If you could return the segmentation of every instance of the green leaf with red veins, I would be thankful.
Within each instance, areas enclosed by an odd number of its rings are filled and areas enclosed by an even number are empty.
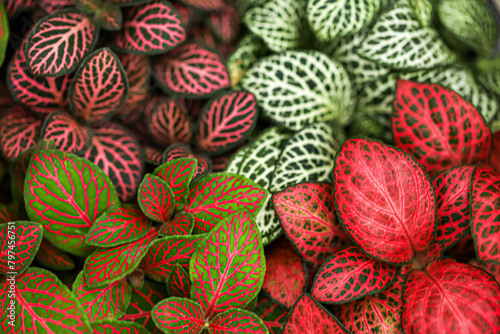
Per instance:
[[[266,296],[265,298],[259,300],[254,311],[262,320],[269,330],[269,334],[278,334],[281,329],[283,323],[288,312],[276,303]]]
[[[45,267],[52,270],[63,271],[68,271],[74,269],[75,265],[71,257],[48,241],[47,239],[43,239],[41,243],[40,247],[35,257],[36,261]]]
[[[305,265],[302,262],[300,257],[286,240],[282,242],[274,242],[266,252],[266,273],[262,289],[275,301],[287,309],[290,309],[298,298],[306,291],[307,285],[307,273]]]
[[[191,285],[189,278],[189,274],[187,272],[181,265],[175,264],[171,271],[167,281],[167,290],[170,296],[176,297],[189,298],[189,296]]]
[[[207,316],[212,317],[214,313],[224,311],[230,308],[243,308],[251,302],[261,289],[265,274],[266,266],[261,237],[256,225],[251,219],[248,212],[244,211],[228,218],[214,228],[206,238],[202,240],[190,261],[189,271],[192,285],[190,295],[193,300],[200,303]]]
[[[137,205],[131,204],[127,204],[119,206],[112,206],[100,216],[96,220],[87,234],[85,240],[87,244],[107,248],[135,241],[143,237],[152,227],[150,222]]]
[[[186,298],[171,297],[162,301],[153,308],[152,313],[153,319],[156,325],[163,331],[170,334],[196,334],[201,333],[204,328],[205,330],[205,315],[200,305]]]
[[[367,296],[362,299],[348,303],[336,305],[333,310],[341,322],[345,325],[347,329],[353,333],[368,334],[374,333],[387,334],[402,334],[401,315],[403,308],[403,301],[401,296],[404,280],[403,276],[398,276],[394,283],[385,290],[372,296]]]
[[[318,268],[330,254],[351,242],[341,225],[336,216],[334,203],[332,186],[327,183],[308,182],[295,185],[287,188],[281,192],[273,194],[273,201],[275,210],[279,217],[286,235],[310,267],[314,268]]]
[[[354,138],[345,141],[336,156],[333,176],[334,180],[334,196],[338,216],[348,235],[366,254],[385,262],[402,265],[410,262],[417,252],[425,251],[431,244],[435,236],[437,226],[435,190],[428,176],[420,165],[412,157],[400,150],[375,140],[362,138]]]
[[[172,270],[177,263],[188,270],[190,260],[198,245],[205,235],[197,235],[195,236],[171,236],[158,239],[153,242],[141,264],[141,268],[148,277],[159,282],[166,282]]]
[[[132,322],[126,321],[120,321],[113,319],[107,319],[94,322],[93,321],[91,325],[93,334],[151,334],[147,329],[140,325]]]
[[[26,221],[14,221],[0,225],[0,274],[7,275],[18,275],[25,271],[33,261],[42,241],[43,235],[43,229],[41,225],[37,223]]]
[[[128,244],[105,249],[99,249],[86,258],[84,266],[85,276],[89,286],[93,287],[98,286],[102,286],[116,281],[130,273],[139,265],[141,260],[146,254],[149,246],[157,235],[157,229],[150,229],[147,234],[140,239]]]
[[[126,314],[119,320],[128,320],[143,326],[154,334],[161,332],[156,327],[151,316],[151,309],[162,300],[167,297],[167,292],[164,284],[160,284],[146,280],[143,287],[140,289],[132,289],[132,297],[129,306],[126,311]]]
[[[319,302],[330,304],[339,304],[357,300],[365,296],[374,294],[382,290],[392,283],[397,276],[398,271],[396,267],[376,260],[366,255],[356,246],[349,246],[338,251],[327,259],[321,267],[318,272],[311,291],[312,296]]]
[[[473,173],[471,189],[471,208],[470,225],[477,259],[484,262],[500,265],[500,254],[498,250],[500,246],[500,241],[498,231],[500,224],[500,215],[498,215],[498,210],[500,203],[500,174],[496,173],[492,168],[487,167],[477,166]]]
[[[183,213],[181,212],[176,215],[170,222],[166,223],[161,226],[159,234],[162,236],[177,235],[189,235],[192,233],[194,226],[194,217],[189,213]]]
[[[34,153],[27,170],[24,191],[24,197],[28,216],[31,221],[39,222],[44,228],[44,236],[57,247],[71,254],[87,256],[92,248],[85,243],[85,235],[99,215],[115,204],[119,202],[114,186],[108,177],[96,166],[89,161],[71,154],[65,154],[57,150],[42,150]]]
[[[198,164],[196,159],[188,158],[183,158],[181,159],[176,159],[165,163],[155,169],[152,174],[162,178],[170,187],[175,198],[176,211],[181,210],[185,203],[189,194],[189,185],[196,171]]]
[[[89,287],[85,279],[83,271],[79,273],[74,282],[72,288],[74,294],[77,298],[86,314],[86,315],[91,322],[111,318],[115,318],[117,319],[124,315],[127,308],[130,302],[131,296],[131,288],[128,284],[125,277],[108,285],[96,288],[94,287]]]
[[[21,275],[15,277],[15,283],[14,297],[16,301],[15,312],[14,328],[7,323],[12,320],[8,317],[9,313],[3,311],[7,309],[11,299],[8,292],[11,287],[11,283],[5,279],[0,283],[0,323],[0,332],[5,333],[25,334],[42,333],[59,333],[63,334],[86,333],[91,333],[90,325],[78,301],[68,288],[58,279],[56,275],[44,269],[31,267]]]
[[[150,174],[146,174],[142,182],[139,187],[138,194],[138,202],[143,213],[149,218],[159,222],[166,223],[171,219],[175,206],[174,196],[167,182],[159,177]]]
[[[258,214],[266,199],[268,192],[257,184],[251,180],[239,175],[231,173],[216,173],[207,176],[194,183],[191,188],[187,202],[185,207],[185,211],[192,214],[195,219],[195,224],[194,233],[205,233],[209,232],[217,225],[233,214],[245,211],[249,213],[252,218]]]
[[[210,321],[208,331],[209,334],[243,334],[247,333],[258,334],[269,334],[269,330],[260,318],[255,314],[249,311],[240,309],[230,309],[217,315]]]
[[[303,294],[296,302],[287,316],[280,333],[285,334],[314,333],[322,333],[335,334],[348,333],[348,332],[338,319],[328,311],[308,294]]]

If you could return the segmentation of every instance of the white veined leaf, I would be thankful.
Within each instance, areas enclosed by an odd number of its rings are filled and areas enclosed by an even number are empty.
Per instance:
[[[284,53],[267,57],[256,63],[246,74],[242,81],[243,87],[255,95],[264,115],[277,124],[282,125],[292,130],[297,131],[307,125],[318,122],[335,120],[341,125],[348,123],[355,109],[354,91],[348,74],[341,64],[318,51],[307,51],[301,52],[289,51]]]
[[[431,26],[431,22],[433,17],[433,11],[434,13],[433,6],[431,0],[409,0],[410,4],[412,7],[418,19],[423,27]]]
[[[234,51],[229,57],[227,61],[227,66],[230,76],[231,84],[234,88],[238,84],[246,72],[257,60],[266,55],[267,51],[267,48],[261,39],[252,33],[248,33],[242,38]]]

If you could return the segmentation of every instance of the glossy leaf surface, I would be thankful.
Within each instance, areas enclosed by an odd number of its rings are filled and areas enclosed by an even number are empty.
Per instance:
[[[170,144],[181,143],[189,144],[192,134],[192,122],[190,117],[175,98],[166,98],[162,97],[151,101],[153,104],[147,124],[148,131],[153,141],[162,147],[168,147]]]
[[[199,304],[186,298],[171,297],[162,301],[153,308],[152,313],[153,318],[158,327],[164,331],[173,334],[179,334],[186,333],[195,334],[199,333],[204,329],[205,323],[205,318],[203,310]]]
[[[146,174],[138,190],[138,199],[141,209],[146,216],[158,222],[168,223],[175,209],[174,196],[168,184],[161,178],[150,174]]]
[[[17,106],[7,109],[9,110],[3,112],[0,124],[0,151],[5,159],[12,161],[18,157],[27,150],[34,147],[39,138],[42,122],[23,109],[22,107]]]

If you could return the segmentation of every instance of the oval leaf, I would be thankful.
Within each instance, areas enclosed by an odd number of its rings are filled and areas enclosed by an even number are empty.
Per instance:
[[[140,106],[142,102],[146,100],[148,96],[150,78],[151,74],[149,61],[147,56],[143,55],[127,54],[118,54],[120,60],[128,80],[129,89],[129,93],[125,102],[122,108],[122,110],[118,111],[118,116],[129,113],[134,108]]]
[[[183,213],[181,212],[172,218],[170,222],[163,224],[160,230],[159,234],[163,236],[176,235],[187,235],[191,234],[194,227],[194,217],[189,213]]]
[[[253,313],[246,310],[238,309],[230,309],[230,310],[220,313],[210,321],[208,330],[210,334],[230,334],[237,333],[268,334],[269,330],[260,318]]]
[[[0,151],[5,159],[12,161],[29,149],[34,147],[39,138],[42,122],[38,119],[32,116],[20,106],[16,106],[4,111],[2,116],[0,119]]]
[[[146,125],[152,141],[162,147],[168,147],[170,144],[181,143],[189,144],[192,134],[192,122],[190,117],[181,106],[175,98],[166,98],[162,97],[151,101],[153,105],[148,119]]]
[[[179,264],[175,264],[174,268],[172,269],[170,274],[166,283],[167,285],[167,290],[170,295],[176,297],[189,298],[190,288],[191,290],[191,285],[189,275],[185,269]]]
[[[91,327],[92,325],[93,334],[151,334],[147,329],[140,325],[129,321],[119,321],[112,319],[106,319],[108,320],[103,320],[92,322]]]
[[[139,187],[138,194],[138,201],[141,209],[147,217],[159,222],[168,223],[175,209],[174,197],[170,188],[167,183],[159,177],[147,174]]]
[[[153,308],[152,313],[153,319],[157,326],[163,331],[170,334],[182,334],[186,333],[195,334],[199,333],[204,329],[205,323],[205,318],[204,313],[200,305],[186,298],[171,297],[162,301]]]
[[[196,159],[197,163],[196,170],[193,177],[192,182],[196,181],[208,174],[212,171],[212,163],[210,159],[207,155],[203,154],[195,154],[191,151],[190,147],[184,144],[173,144],[166,149],[163,154],[163,163],[171,162],[175,160],[185,158],[189,158]]]

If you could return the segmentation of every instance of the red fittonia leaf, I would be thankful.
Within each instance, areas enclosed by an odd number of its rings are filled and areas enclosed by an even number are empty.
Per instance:
[[[43,239],[35,258],[37,262],[41,264],[45,267],[53,270],[62,271],[67,271],[71,270],[76,266],[70,256],[56,247],[46,239]]]
[[[118,54],[119,58],[128,79],[129,87],[129,91],[128,96],[121,111],[118,112],[119,115],[123,113],[128,114],[133,109],[139,106],[142,107],[141,103],[147,99],[148,95],[150,76],[150,67],[147,55],[123,54]]]
[[[100,3],[101,8],[98,10],[95,21],[97,25],[103,28],[110,31],[119,31],[122,27],[123,19],[123,15],[121,9],[117,5],[109,3],[104,3]]]
[[[91,323],[92,329],[92,334],[151,334],[146,328],[136,323],[131,322],[127,321],[118,321],[114,319],[108,319],[104,320],[96,321]]]
[[[397,268],[386,263],[383,263],[368,256],[361,252],[359,248],[355,246],[349,246],[338,251],[327,259],[321,267],[316,276],[311,292],[312,296],[320,302],[330,304],[339,304],[357,300],[365,296],[374,294],[381,291],[393,282],[397,275]]]
[[[203,239],[204,235],[198,235],[196,236],[171,236],[158,239],[153,242],[142,262],[140,267],[149,278],[159,282],[166,282],[172,270],[177,263],[187,270],[189,266],[189,262],[199,243]]]
[[[10,20],[14,19],[20,13],[24,11],[28,11],[36,6],[38,1],[36,0],[3,0],[1,1],[2,2],[5,8],[7,15]]]
[[[279,217],[286,235],[299,252],[309,266],[317,269],[330,254],[344,246],[349,244],[350,240],[344,231],[336,216],[334,203],[332,185],[325,183],[308,182],[295,185],[273,195],[273,200],[275,211]]]
[[[207,23],[210,28],[215,36],[224,43],[228,44],[232,42],[237,38],[239,31],[239,23],[240,25],[238,14],[236,8],[232,6],[226,5],[219,11],[215,11],[211,13],[207,20]]]
[[[139,187],[138,194],[138,201],[142,211],[149,218],[159,222],[166,223],[170,220],[175,209],[174,196],[167,182],[166,182],[161,178],[147,173]]]
[[[26,175],[24,194],[27,212],[30,220],[38,222],[44,226],[44,236],[50,240],[57,247],[75,255],[87,255],[92,248],[85,243],[85,235],[99,215],[105,211],[111,206],[119,202],[114,187],[107,176],[93,164],[86,160],[70,154],[65,154],[57,150],[44,150],[33,153]]]
[[[185,27],[188,28],[195,17],[195,13],[194,9],[183,4],[178,2],[174,2],[170,4],[179,12]]]
[[[223,0],[180,0],[187,5],[200,9],[207,11],[217,10],[222,8],[226,5],[225,4]]]
[[[43,229],[39,224],[27,221],[14,221],[3,224],[0,224],[0,274],[9,275],[18,275],[25,271],[34,259],[42,241]]]
[[[131,296],[131,288],[128,284],[125,278],[99,288],[91,287],[87,284],[83,271],[80,272],[76,278],[72,288],[74,294],[80,303],[88,318],[91,322],[108,318],[119,318],[123,316],[130,302]]]
[[[495,264],[487,263],[482,262],[475,259],[473,259],[468,263],[476,267],[480,268],[484,270],[493,276],[497,282],[500,282],[500,266]]]
[[[201,306],[197,303],[185,298],[172,297],[162,301],[153,308],[152,313],[153,319],[157,326],[165,332],[172,334],[182,334],[186,333],[193,334],[199,334],[205,327],[205,316]]]
[[[269,332],[266,326],[260,318],[253,313],[246,310],[238,309],[231,309],[224,312],[220,313],[211,320],[209,324],[209,334],[242,334],[246,333],[259,334],[268,334]]]
[[[422,164],[431,175],[451,167],[467,164],[473,164],[489,157],[492,139],[490,130],[479,112],[470,104],[453,91],[434,84],[421,84],[399,79],[394,104],[394,110],[392,119],[395,141],[399,147],[411,154],[416,160]]]
[[[11,161],[17,158],[22,153],[30,148],[34,147],[39,137],[42,124],[42,121],[36,118],[19,106],[15,106],[5,111],[0,119],[0,150],[2,154],[7,160]]]
[[[199,147],[211,155],[220,155],[226,153],[243,142],[249,135],[255,126],[258,115],[256,100],[254,94],[241,91],[225,93],[213,99],[206,105],[201,113],[196,129],[196,141]]]
[[[334,196],[339,218],[349,236],[366,253],[375,258],[394,264],[404,264],[410,262],[416,253],[427,249],[433,241],[437,225],[436,212],[436,200],[433,186],[423,168],[408,155],[393,147],[371,139],[355,138],[345,142],[336,156],[334,171]]]
[[[212,166],[210,158],[204,154],[194,154],[188,146],[180,143],[171,145],[164,151],[163,156],[163,163],[170,162],[177,159],[188,158],[196,159],[197,163],[196,170],[192,182],[198,180],[208,174],[212,171]]]
[[[194,226],[194,217],[189,213],[185,213],[181,212],[172,218],[169,222],[164,224],[161,226],[159,234],[163,236],[176,235],[188,235],[192,233]]]
[[[346,333],[347,331],[335,316],[330,313],[321,305],[317,302],[308,294],[303,294],[296,302],[287,316],[284,322],[282,329],[280,333],[285,334],[314,333],[322,333],[337,334]]]
[[[141,259],[145,256],[151,243],[157,236],[157,230],[153,228],[149,230],[143,237],[133,242],[126,244],[110,248],[102,248],[97,250],[86,258],[84,266],[85,277],[88,285],[93,287],[98,286],[102,286],[116,281],[124,277],[135,270],[140,263]]]
[[[112,206],[97,219],[87,233],[85,240],[87,244],[107,248],[135,241],[143,237],[151,229],[151,225],[146,217],[137,205],[131,204],[126,204],[122,206]]]
[[[30,33],[25,46],[25,53],[27,58],[27,62],[32,74],[36,76],[61,76],[74,71],[83,59],[91,50],[97,41],[98,29],[92,22],[91,17],[74,9],[65,9],[48,16],[39,21]]]
[[[183,107],[190,115],[193,119],[197,118],[205,104],[208,102],[206,99],[195,99],[185,98],[179,97],[178,100],[179,102]]]
[[[52,14],[66,7],[69,7],[74,5],[73,0],[38,0],[38,3],[41,8],[48,14]]]
[[[70,87],[70,108],[77,118],[82,119],[88,122],[97,122],[111,118],[112,115],[121,108],[128,96],[128,82],[126,74],[117,56],[109,48],[103,48],[95,51],[86,57],[77,71]]]
[[[144,167],[143,155],[141,151],[141,147],[136,137],[125,127],[117,123],[105,122],[98,128],[94,130],[94,135],[91,148],[86,152],[84,157],[95,163],[98,166],[109,176],[116,188],[118,195],[122,201],[126,202],[134,198],[142,178]]]
[[[203,239],[190,260],[189,271],[192,284],[190,295],[193,300],[200,303],[207,316],[211,318],[214,313],[224,311],[230,308],[243,308],[251,302],[261,289],[265,274],[265,261],[261,237],[255,223],[250,219],[250,215],[246,210],[224,220],[221,224],[217,225],[207,237]]]
[[[155,147],[149,146],[145,146],[144,149],[145,161],[150,164],[154,166],[156,166],[161,165],[163,156],[163,151]]]
[[[152,173],[164,180],[169,186],[175,198],[176,210],[180,210],[184,205],[187,199],[189,192],[189,186],[197,169],[197,160],[190,158],[182,158],[169,161],[156,168]]]
[[[56,148],[64,152],[76,154],[81,154],[87,150],[90,146],[92,141],[92,131],[86,126],[77,122],[75,118],[69,114],[63,111],[53,111],[45,120],[41,132],[40,137],[45,140],[49,141],[53,141]]]
[[[500,252],[499,254],[500,241],[498,231],[500,224],[500,217],[498,210],[500,203],[500,174],[496,173],[492,168],[487,167],[477,166],[473,173],[471,189],[471,205],[470,228],[476,251],[477,259],[487,263],[500,264]]]
[[[283,323],[288,312],[276,303],[270,299],[266,297],[258,301],[258,302],[254,311],[262,320],[269,330],[269,334],[278,334],[281,329]]]
[[[124,19],[121,32],[116,34],[115,43],[117,49],[123,52],[139,54],[145,54],[152,55],[166,52],[176,47],[185,41],[186,37],[186,28],[180,15],[168,1],[157,0],[146,4],[132,7]]]
[[[470,265],[459,263],[454,260],[447,259],[434,261],[426,267],[425,271],[413,270],[407,277],[403,291],[404,305],[402,320],[404,330],[408,333],[455,333],[459,334],[480,333],[494,333],[500,331],[500,289],[498,283],[487,273]]]
[[[263,204],[267,197],[267,191],[252,181],[242,176],[231,173],[218,173],[209,175],[192,184],[185,208],[185,211],[192,214],[195,219],[195,224],[194,233],[205,233],[210,231],[219,223],[233,214],[243,211],[247,211],[252,218],[258,214]]]
[[[173,94],[188,97],[207,97],[225,88],[229,88],[230,86],[228,71],[221,59],[216,53],[207,49],[196,43],[188,43],[177,48],[169,53],[162,56],[154,65],[154,75],[160,86],[167,94]]]
[[[440,173],[432,180],[436,191],[438,226],[437,235],[435,241],[443,243],[444,247],[448,248],[454,245],[466,235],[469,231],[470,203],[470,190],[471,178],[474,166],[461,166],[449,169]]]
[[[179,264],[175,264],[171,271],[166,283],[167,287],[168,295],[176,297],[189,298],[190,288],[191,290],[191,285],[187,271]]]
[[[334,312],[349,331],[353,333],[368,334],[374,333],[387,334],[402,334],[401,315],[403,308],[403,302],[401,296],[404,280],[403,276],[398,276],[392,285],[385,290],[372,296],[367,296],[360,300],[334,306]]]
[[[298,298],[305,292],[307,285],[307,272],[305,267],[301,260],[300,256],[296,253],[290,244],[286,240],[282,242],[273,243],[270,250],[266,251],[266,273],[262,289],[275,301],[287,309],[290,309]]]

